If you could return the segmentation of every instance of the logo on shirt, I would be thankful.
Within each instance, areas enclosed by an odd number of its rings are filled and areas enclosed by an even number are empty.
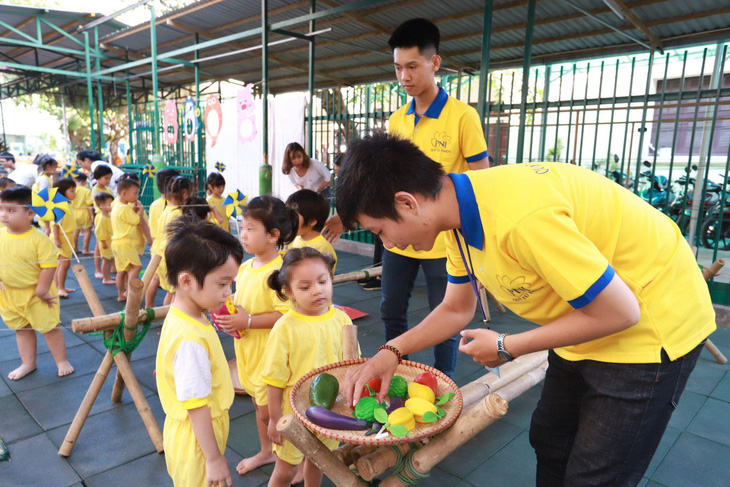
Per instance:
[[[511,297],[514,302],[528,300],[532,294],[538,290],[531,290],[531,284],[525,282],[525,276],[520,276],[513,279],[505,275],[501,276],[502,277],[497,276],[497,280],[500,284],[502,291]]]
[[[441,132],[435,132],[433,138],[431,139],[431,143],[432,147],[438,150],[444,151],[448,151],[450,150],[449,146],[451,142],[451,138],[446,131]]]
[[[541,164],[537,163],[533,164],[527,164],[527,166],[533,170],[536,174],[540,175],[545,174],[549,172],[549,168]]]

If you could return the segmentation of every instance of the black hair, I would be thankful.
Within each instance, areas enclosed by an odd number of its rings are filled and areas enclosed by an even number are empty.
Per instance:
[[[6,159],[7,160],[11,160],[14,162],[15,162],[15,158],[13,154],[8,152],[2,152],[4,153],[0,153],[0,158]]]
[[[90,150],[79,150],[76,156],[77,160],[82,160],[89,159],[93,162],[98,160],[102,160],[102,158],[98,152]]]
[[[164,197],[166,190],[167,185],[170,179],[176,176],[180,175],[179,171],[171,168],[165,168],[165,169],[158,170],[155,177],[157,188],[160,193]]]
[[[36,158],[36,162],[39,167],[41,171],[45,171],[46,168],[53,165],[58,163],[51,155],[43,154]]]
[[[290,195],[286,202],[287,206],[291,208],[301,215],[305,225],[309,225],[313,221],[315,222],[313,226],[314,230],[320,232],[323,228],[329,216],[330,210],[328,201],[322,194],[308,189],[302,189]]]
[[[225,186],[226,182],[224,176],[217,172],[213,172],[208,175],[206,182],[206,191],[211,187]]]
[[[65,197],[65,193],[71,188],[76,188],[76,182],[71,178],[63,178],[58,180],[54,186],[57,188],[57,193]]]
[[[98,180],[103,177],[107,175],[109,175],[113,173],[112,169],[108,166],[104,164],[100,164],[94,169],[93,174],[94,180]]]
[[[25,186],[21,185],[17,185],[13,187],[4,189],[0,194],[0,201],[7,203],[16,203],[22,206],[30,206],[32,201],[32,190]]]
[[[182,209],[183,214],[189,217],[194,221],[206,221],[209,217],[210,211],[210,207],[206,199],[199,197],[189,197],[183,202]]]
[[[173,286],[178,287],[177,277],[182,272],[187,271],[192,274],[200,286],[203,286],[206,275],[224,264],[229,257],[233,257],[238,266],[243,259],[243,247],[236,237],[210,222],[196,222],[188,217],[182,216],[176,219],[169,225],[167,230],[171,238],[165,249],[165,257],[167,264],[167,279]]]
[[[140,184],[138,180],[132,177],[120,177],[117,181],[117,193],[120,193],[134,186],[135,187],[139,188]]]
[[[165,193],[166,197],[172,197],[176,200],[181,203],[183,202],[183,192],[187,191],[189,196],[191,196],[194,190],[193,183],[189,178],[179,175],[169,179]]]
[[[399,217],[395,207],[395,194],[400,191],[421,195],[434,200],[442,186],[442,177],[446,175],[441,165],[428,157],[411,142],[377,130],[373,135],[351,142],[344,157],[338,179],[336,197],[337,212],[345,228],[353,229],[359,215],[364,215],[374,218],[386,218],[397,221]]]
[[[94,196],[94,202],[95,202],[97,206],[101,206],[106,200],[112,200],[114,199],[113,195],[110,194],[105,192],[97,192]]]
[[[16,185],[15,181],[7,177],[3,177],[1,178],[0,179],[0,190],[2,190],[6,188],[10,185]]]
[[[135,173],[129,172],[123,172],[115,181],[116,183],[120,183],[122,181],[127,180],[131,180],[137,182],[138,186],[140,184],[140,180],[139,176]]]
[[[87,181],[88,179],[88,175],[87,177],[86,173],[77,170],[73,178],[74,180],[83,181]]]
[[[333,158],[333,162],[334,166],[340,167],[342,163],[343,157],[344,159],[344,154],[340,154],[342,153],[338,154]]]
[[[269,195],[264,195],[252,199],[243,211],[243,215],[257,220],[262,222],[267,232],[271,233],[274,229],[278,229],[280,233],[277,243],[277,247],[282,248],[293,241],[296,236],[298,228],[298,214],[292,209],[287,207],[284,202],[277,198]]]
[[[334,260],[330,255],[324,254],[313,248],[310,247],[292,248],[284,254],[283,261],[281,268],[272,272],[267,279],[268,286],[275,291],[278,297],[282,300],[286,300],[287,296],[284,292],[284,287],[290,287],[291,271],[295,267],[301,262],[307,259],[319,259],[323,261],[328,268],[331,277],[333,276]]]
[[[418,47],[420,55],[424,55],[425,50],[431,49],[435,50],[435,55],[439,53],[440,34],[437,26],[430,21],[422,18],[415,18],[404,22],[395,30],[388,41],[388,45],[394,50],[397,48],[407,48]]]

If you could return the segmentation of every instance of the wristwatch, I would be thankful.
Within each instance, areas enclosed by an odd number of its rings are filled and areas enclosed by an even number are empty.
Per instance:
[[[497,349],[497,354],[499,358],[505,362],[513,361],[513,356],[505,350],[504,345],[504,338],[509,334],[499,334],[496,339]]]

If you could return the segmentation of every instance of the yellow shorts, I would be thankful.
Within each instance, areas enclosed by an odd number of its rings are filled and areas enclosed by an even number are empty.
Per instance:
[[[137,249],[138,253],[140,256],[144,254],[146,246],[146,240],[144,236],[140,230],[137,235],[137,243],[136,241]]]
[[[134,242],[130,242],[127,240],[112,240],[111,247],[115,262],[115,265],[118,272],[123,272],[128,270],[130,266],[136,266],[141,267],[141,261]]]
[[[91,216],[90,215],[88,209],[78,209],[74,210],[74,214],[77,228],[77,230],[82,229],[86,229],[91,228],[92,224]]]
[[[160,287],[164,290],[169,293],[174,293],[175,291],[174,287],[171,285],[167,279],[167,267],[165,258],[163,257],[160,262],[158,267],[156,273],[159,277],[160,281]]]
[[[58,298],[50,308],[35,295],[35,286],[27,288],[6,288],[0,291],[0,316],[8,327],[13,330],[19,330],[30,324],[33,329],[41,333],[46,333],[60,324],[60,308]],[[50,289],[51,295],[58,296],[57,288],[53,282]]]
[[[108,240],[106,241],[107,247],[105,250],[102,244],[102,241],[98,241],[97,243],[98,249],[99,247],[100,256],[105,259],[113,259],[114,257],[112,250],[111,243],[112,242]]]
[[[165,457],[168,473],[172,479],[175,486],[207,486],[207,478],[205,466],[205,458],[193,431],[190,421],[178,421],[167,416],[164,423],[163,442]],[[228,410],[224,414],[212,420],[214,433],[220,452],[224,453],[229,431],[229,419]]]
[[[263,330],[248,330],[244,336],[240,339],[234,339],[234,347],[236,358],[238,374],[242,389],[253,398],[258,406],[268,406],[267,385],[261,380],[261,373],[263,366],[263,360],[269,333],[262,333]]]
[[[304,455],[290,442],[282,438],[282,446],[274,444],[273,447],[273,451],[278,458],[291,465],[298,465],[304,460]],[[319,434],[314,434],[331,452],[339,446],[339,441],[327,438]]]
[[[61,231],[60,240],[61,245],[58,247],[59,255],[66,258],[72,258],[73,252],[69,242]],[[69,240],[73,238],[73,235],[67,235]]]

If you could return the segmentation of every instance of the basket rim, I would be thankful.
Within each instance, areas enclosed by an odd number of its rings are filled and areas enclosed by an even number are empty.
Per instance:
[[[333,363],[314,369],[300,378],[292,387],[289,399],[291,408],[296,418],[312,431],[328,438],[337,440],[342,443],[372,446],[383,446],[398,445],[426,439],[438,435],[450,427],[461,414],[463,407],[463,397],[459,388],[452,379],[439,370],[425,364],[404,359],[399,365],[419,369],[432,374],[447,383],[455,395],[450,401],[453,405],[447,420],[440,423],[415,435],[398,438],[391,435],[376,440],[372,437],[363,437],[344,434],[339,431],[350,431],[348,430],[335,430],[319,426],[309,420],[304,413],[297,408],[294,398],[304,382],[317,374],[337,368],[365,364],[370,358],[358,358]]]

